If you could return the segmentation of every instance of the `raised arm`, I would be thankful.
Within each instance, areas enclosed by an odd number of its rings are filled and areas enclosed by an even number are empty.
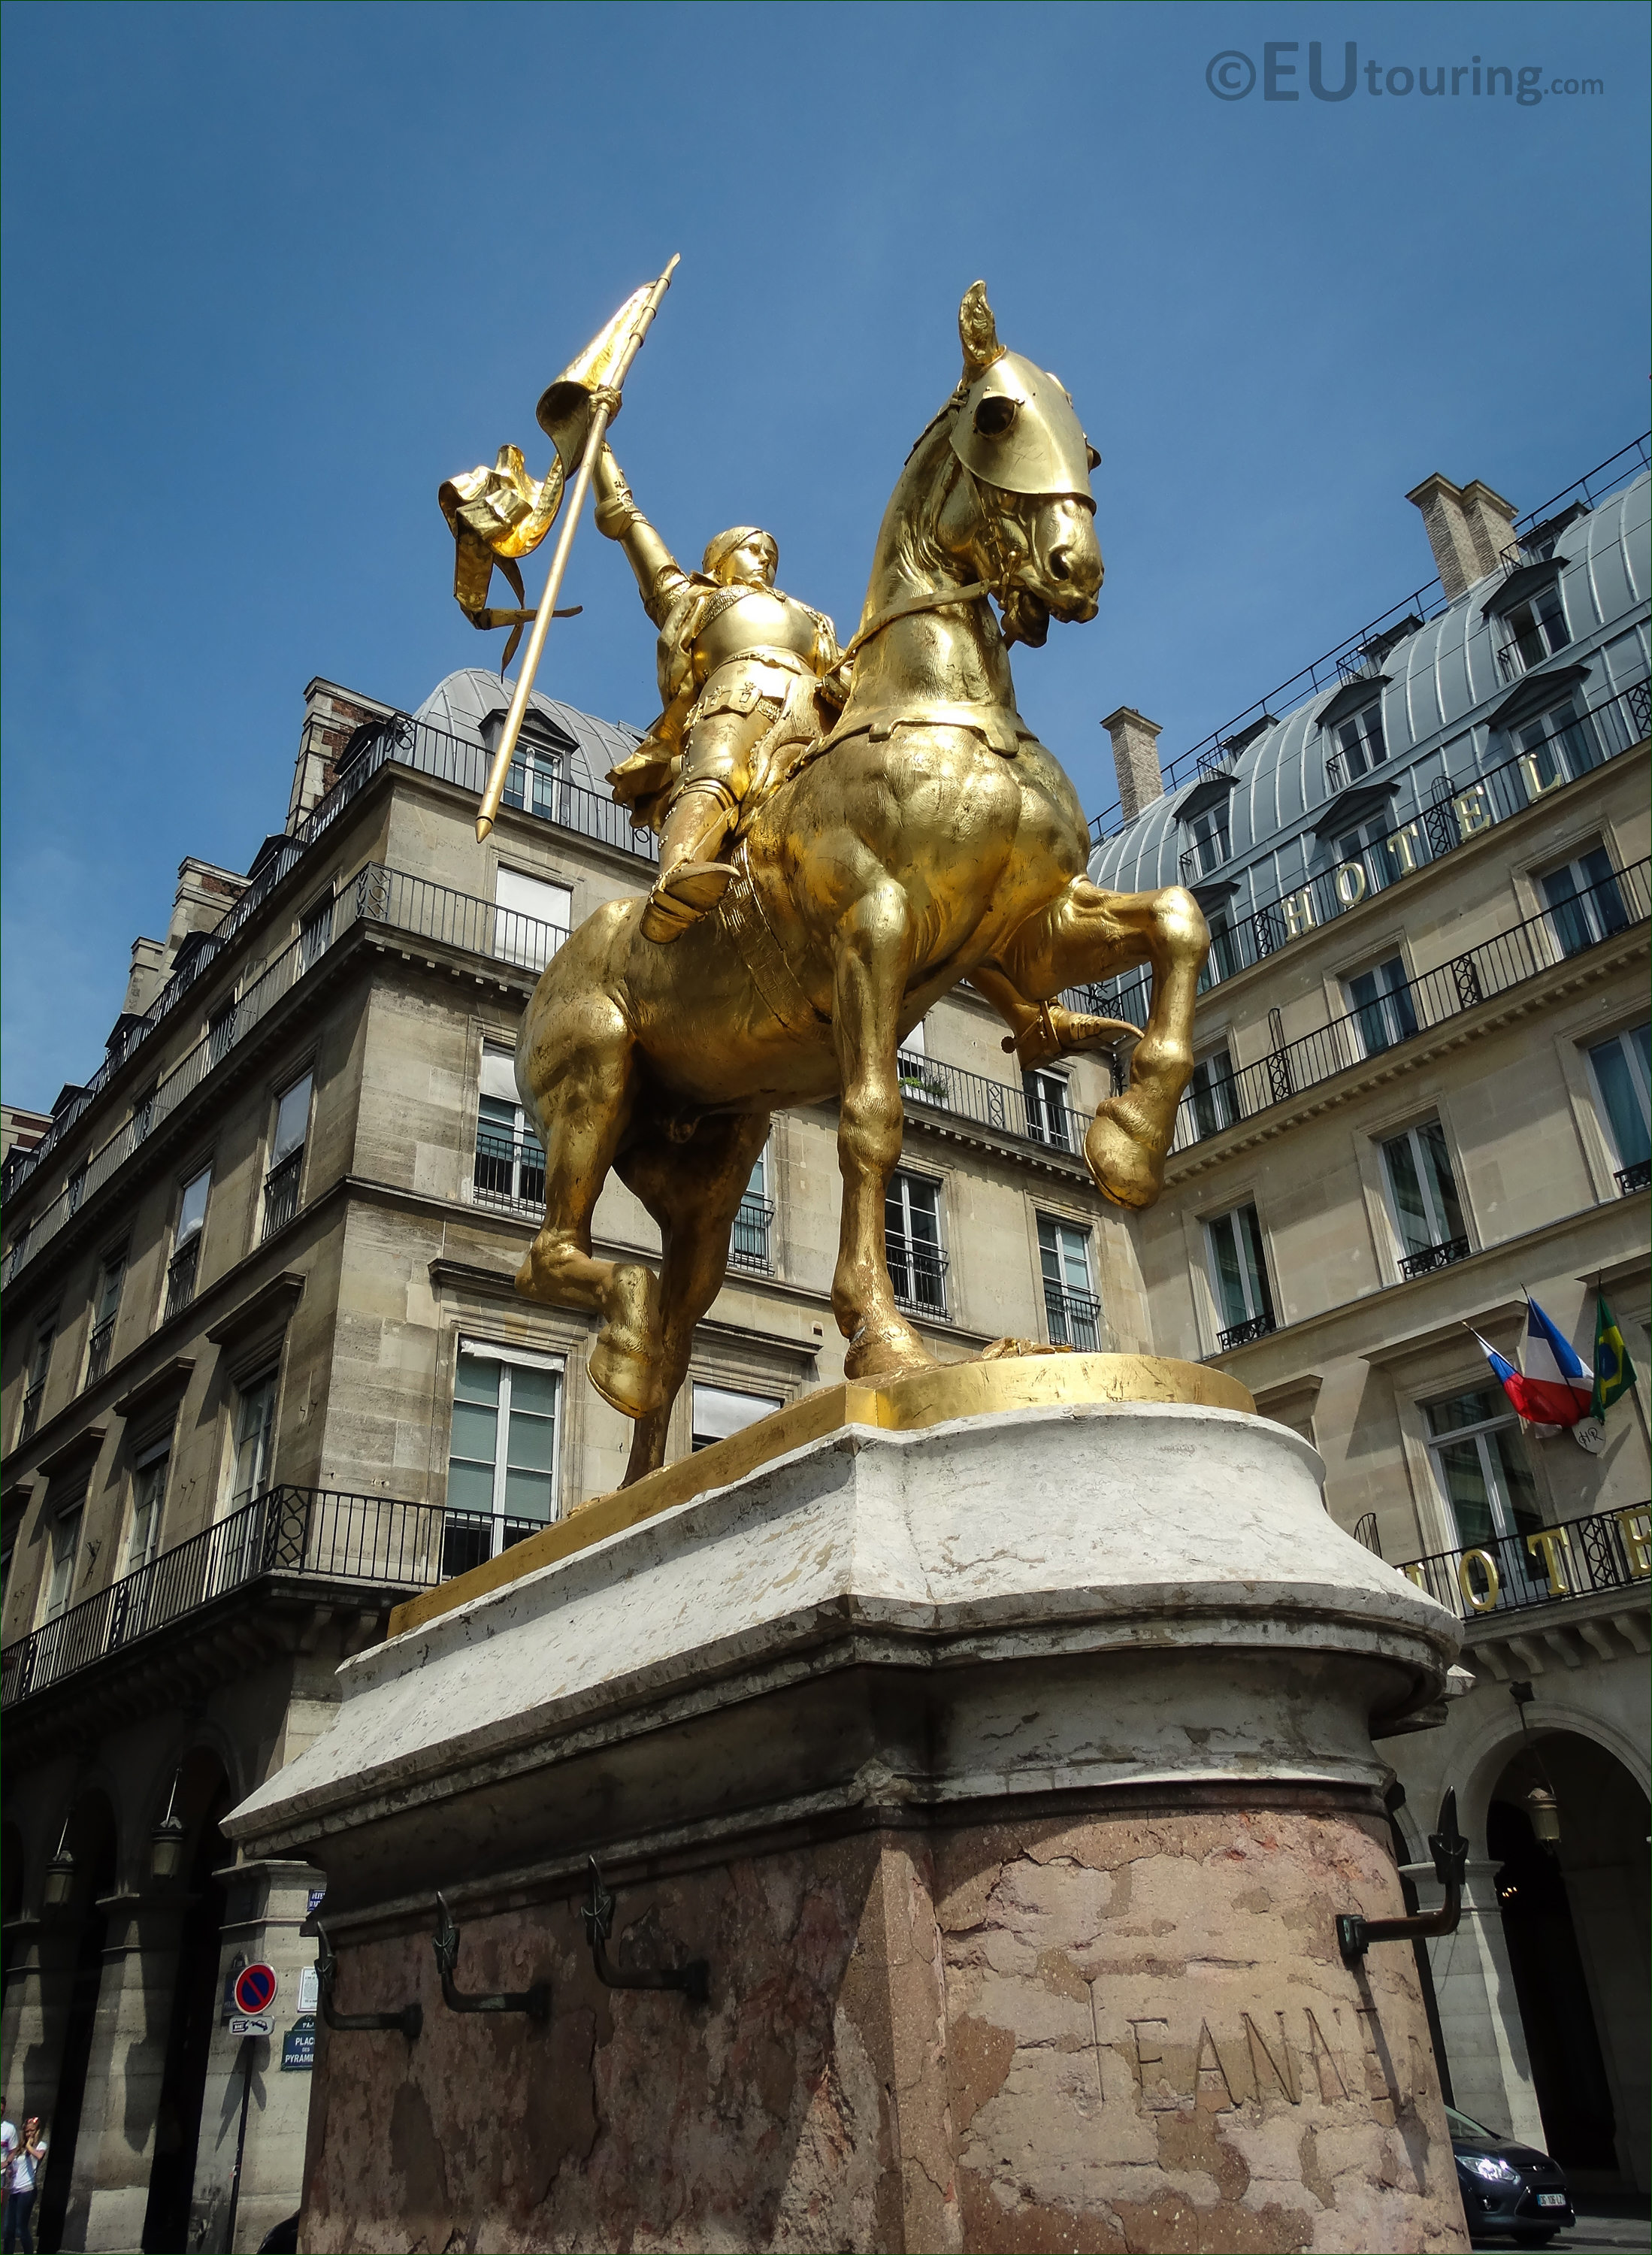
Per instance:
[[[636,578],[644,608],[656,626],[662,626],[671,604],[688,580],[660,536],[637,507],[612,450],[605,445],[594,469],[595,522],[601,533],[621,543]]]

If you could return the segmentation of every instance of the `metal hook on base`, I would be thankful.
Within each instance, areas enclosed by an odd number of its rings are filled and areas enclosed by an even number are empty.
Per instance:
[[[1438,1830],[1427,1837],[1437,1876],[1445,1889],[1445,1899],[1438,1911],[1393,1919],[1368,1921],[1358,1914],[1339,1914],[1336,1922],[1339,1950],[1346,1964],[1357,1965],[1371,1943],[1393,1940],[1413,1940],[1446,1935],[1457,1930],[1460,1916],[1462,1886],[1469,1844],[1459,1830],[1455,1790],[1448,1790],[1441,1804]]]
[[[444,1999],[449,2008],[457,2013],[522,2013],[537,2022],[547,2022],[551,2016],[551,1985],[542,1981],[522,1992],[470,1995],[459,1992],[453,1981],[461,1931],[454,1923],[442,1893],[437,1892],[438,1917],[434,1947]]]
[[[609,1988],[680,1991],[690,2002],[703,2003],[709,1999],[709,1962],[696,1958],[680,1968],[620,1972],[611,1966],[604,1947],[612,1929],[616,1899],[605,1886],[594,1856],[587,1858],[592,1885],[591,1902],[581,1907],[598,1980]]]
[[[318,1984],[322,2016],[327,2026],[334,2031],[400,2031],[409,2041],[418,2038],[422,2029],[422,2006],[415,2000],[398,2012],[345,2014],[334,2011],[332,2001],[338,1962],[324,1925],[317,1919],[316,1928],[320,1946],[317,1962]]]

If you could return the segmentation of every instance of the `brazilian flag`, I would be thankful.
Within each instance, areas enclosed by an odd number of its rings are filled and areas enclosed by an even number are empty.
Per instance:
[[[1635,1373],[1629,1359],[1619,1325],[1603,1297],[1598,1294],[1596,1327],[1593,1355],[1594,1385],[1590,1415],[1602,1420],[1606,1408],[1635,1382]]]

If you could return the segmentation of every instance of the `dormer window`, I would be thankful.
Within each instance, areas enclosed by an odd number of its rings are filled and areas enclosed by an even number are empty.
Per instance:
[[[1498,657],[1506,680],[1534,669],[1570,643],[1570,636],[1557,582],[1553,582],[1502,614],[1501,622],[1505,638]]]
[[[1387,762],[1388,753],[1382,724],[1380,698],[1339,724],[1335,733],[1338,749],[1346,780],[1353,781]]]
[[[1226,804],[1197,815],[1187,825],[1191,842],[1189,852],[1183,856],[1185,863],[1191,861],[1195,874],[1201,878],[1209,875],[1228,859],[1231,849]]]

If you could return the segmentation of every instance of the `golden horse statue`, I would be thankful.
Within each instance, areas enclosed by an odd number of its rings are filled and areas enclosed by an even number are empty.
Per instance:
[[[934,1359],[896,1303],[884,1247],[884,1186],[902,1152],[903,1116],[896,1056],[902,1039],[942,995],[967,979],[1005,1015],[1023,1060],[1135,1029],[1050,1010],[1063,990],[1145,962],[1152,966],[1152,1003],[1121,1090],[1103,1104],[1085,1139],[1087,1166],[1107,1198],[1135,1208],[1156,1198],[1179,1098],[1192,1071],[1191,1027],[1208,931],[1187,890],[1108,894],[1087,881],[1088,826],[1072,782],[1017,714],[1008,646],[1044,642],[1050,619],[1091,620],[1103,574],[1087,473],[1095,460],[1058,379],[1002,347],[979,283],[961,309],[963,381],[913,447],[884,515],[873,563],[847,706],[751,818],[722,906],[665,947],[642,934],[643,900],[609,903],[582,923],[548,965],[530,1002],[517,1052],[517,1085],[545,1149],[545,1219],[517,1280],[524,1296],[602,1317],[587,1368],[601,1394],[636,1423],[627,1484],[664,1462],[668,1412],[686,1373],[694,1329],[722,1284],[734,1219],[776,1108],[837,1096],[843,1211],[832,1296],[850,1378],[875,1380],[931,1366]],[[660,1226],[661,1269],[593,1254],[591,1216],[613,1169]]]

